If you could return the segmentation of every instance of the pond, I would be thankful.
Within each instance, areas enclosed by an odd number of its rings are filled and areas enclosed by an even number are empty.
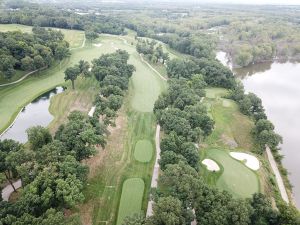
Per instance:
[[[8,139],[12,139],[17,141],[23,143],[27,142],[27,136],[26,131],[29,127],[40,125],[45,127],[49,125],[53,118],[48,109],[50,105],[50,99],[55,95],[63,92],[65,88],[59,87],[45,93],[34,100],[31,103],[24,107],[17,117],[15,121],[11,126],[0,138],[1,140]]]
[[[294,187],[293,190],[295,200],[298,208],[300,208],[300,125],[300,63],[293,63],[289,62],[281,63],[277,62],[271,63],[270,62],[253,65],[245,68],[236,69],[232,69],[234,74],[241,79],[247,92],[252,92],[259,96],[262,100],[269,120],[271,120],[275,126],[276,131],[283,137],[283,144],[281,145],[282,153],[285,156],[283,160],[283,165],[289,172],[289,179]],[[224,52],[219,52],[216,57],[224,64],[231,68]]]

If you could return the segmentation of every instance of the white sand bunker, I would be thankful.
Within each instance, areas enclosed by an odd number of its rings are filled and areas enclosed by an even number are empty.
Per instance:
[[[212,171],[219,171],[220,169],[220,168],[216,162],[210,159],[204,159],[202,162],[202,164],[206,165],[207,169],[207,170]]]
[[[96,47],[101,47],[103,45],[100,43],[96,44],[92,44]]]
[[[258,159],[254,156],[249,154],[237,152],[230,152],[231,157],[232,157],[238,160],[243,161],[244,161],[246,166],[251,169],[256,171],[257,170],[260,168],[260,164]]]

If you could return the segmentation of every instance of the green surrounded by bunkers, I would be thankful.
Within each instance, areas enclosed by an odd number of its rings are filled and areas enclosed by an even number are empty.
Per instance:
[[[144,181],[140,178],[131,178],[126,180],[123,184],[122,192],[118,213],[117,225],[121,225],[124,219],[125,218],[136,213],[141,213],[141,209],[144,191],[145,185],[144,186]]]
[[[216,180],[215,185],[221,189],[230,192],[234,196],[238,197],[245,198],[251,197],[254,193],[258,193],[260,190],[259,180],[255,172],[248,168],[241,162],[234,159],[229,155],[229,151],[225,150],[214,149],[210,149],[205,151],[206,157],[211,159],[215,161],[222,166],[222,171],[218,172],[219,176]],[[208,173],[213,173],[212,171]]]
[[[134,156],[136,160],[144,163],[146,162],[150,162],[151,158],[152,160],[153,150],[153,146],[151,142],[152,141],[146,140],[140,140],[136,143],[135,147]]]

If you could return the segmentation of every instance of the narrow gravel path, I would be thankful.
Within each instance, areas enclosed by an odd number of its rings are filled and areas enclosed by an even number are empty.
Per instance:
[[[148,67],[149,65],[149,68],[153,70],[158,76],[159,74],[159,76],[162,80],[166,81],[168,80],[164,77],[154,68],[145,60],[144,59],[140,53],[140,57],[143,63],[144,61],[145,65],[146,63]]]
[[[70,48],[70,50],[74,50],[84,48],[86,43],[86,37],[84,33],[84,37],[82,45],[80,47]]]
[[[160,125],[157,125],[156,130],[155,142],[156,148],[156,159],[154,167],[153,172],[151,183],[151,188],[157,188],[157,182],[159,174],[159,164],[158,162],[160,158],[160,151],[161,153],[160,144]],[[150,200],[148,203],[147,211],[146,216],[148,217],[153,215],[153,200]]]
[[[24,75],[23,77],[16,81],[10,83],[2,84],[0,86],[1,87],[9,86],[20,82],[25,79],[29,76],[39,71],[40,70],[42,70],[46,68],[47,67],[43,67],[43,68],[36,70],[35,70]]]
[[[287,194],[284,184],[283,180],[277,166],[276,161],[275,161],[271,151],[269,147],[267,145],[266,147],[266,151],[268,158],[269,162],[274,173],[276,178],[277,184],[281,194],[282,199],[287,203],[289,203],[288,195]]]
[[[2,193],[2,197],[3,201],[8,201],[11,194],[14,192],[13,188],[10,184],[8,185],[4,188],[3,187]],[[21,180],[17,180],[17,181],[13,183],[14,187],[17,189],[21,187],[22,185]]]

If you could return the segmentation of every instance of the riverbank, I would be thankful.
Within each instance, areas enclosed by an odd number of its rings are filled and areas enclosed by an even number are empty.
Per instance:
[[[289,199],[292,203],[293,196],[295,196],[296,204],[299,208],[300,198],[300,193],[299,189],[300,175],[298,169],[298,161],[300,160],[300,156],[296,150],[299,145],[298,138],[295,134],[300,132],[300,121],[295,114],[300,113],[300,108],[295,103],[300,93],[300,89],[294,84],[298,83],[299,78],[297,71],[300,71],[300,64],[284,63],[267,63],[263,64],[259,64],[240,69],[232,69],[236,77],[240,78],[245,87],[246,92],[253,92],[261,98],[267,114],[268,118],[274,123],[276,132],[283,136],[283,144],[281,145],[282,151],[277,154],[274,158],[280,161],[280,153],[286,156],[281,162],[277,160],[277,165],[283,178],[284,184],[287,189]],[[223,52],[220,51],[217,58],[226,66],[230,66]],[[287,168],[292,174],[287,173],[285,168]],[[292,191],[290,181],[294,187]],[[276,183],[276,178],[272,178]],[[282,104],[278,104],[279,101]]]

